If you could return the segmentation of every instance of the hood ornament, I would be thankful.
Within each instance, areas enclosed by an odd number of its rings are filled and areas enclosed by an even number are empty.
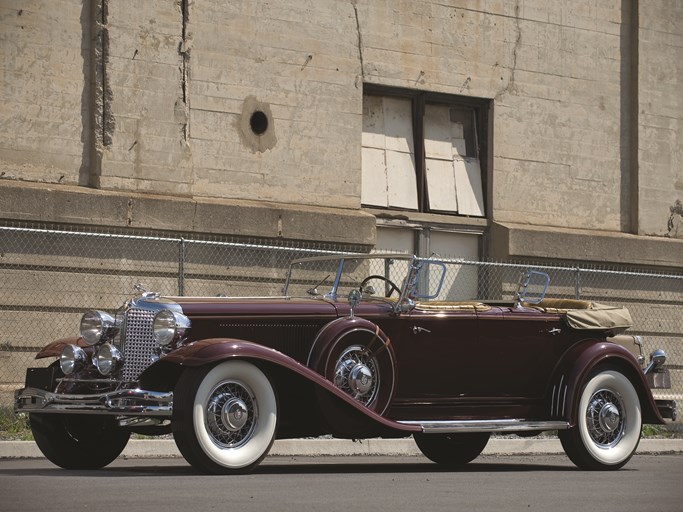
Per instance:
[[[161,294],[157,292],[153,292],[147,291],[146,286],[140,283],[138,283],[133,286],[133,288],[137,295],[142,297],[146,299],[155,299],[160,298]]]

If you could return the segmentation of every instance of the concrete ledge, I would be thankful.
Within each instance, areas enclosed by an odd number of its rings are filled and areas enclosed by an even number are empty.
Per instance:
[[[394,456],[417,456],[421,454],[412,439],[373,439],[358,441],[331,439],[295,439],[275,441],[269,456],[346,456],[371,455]],[[492,455],[514,455],[559,454],[563,453],[559,440],[552,438],[534,438],[524,439],[492,438],[482,454]],[[123,458],[177,458],[181,457],[173,440],[168,439],[158,440],[131,440],[122,454]],[[0,445],[0,459],[33,458],[43,458],[42,454],[33,441],[2,441]],[[683,439],[642,439],[636,453],[683,453]]]
[[[0,220],[36,222],[172,231],[187,233],[201,233],[265,238],[314,241],[338,244],[364,245],[369,248],[375,244],[375,216],[360,210],[308,206],[256,201],[169,196],[100,190],[68,185],[40,184],[0,180]]]
[[[683,265],[683,239],[675,239],[653,236],[639,236],[623,233],[596,231],[502,223],[493,223],[491,231],[491,257],[499,261],[523,258],[610,263],[629,265],[639,265],[680,270]]]

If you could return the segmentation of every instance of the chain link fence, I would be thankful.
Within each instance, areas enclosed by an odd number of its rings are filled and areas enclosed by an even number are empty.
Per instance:
[[[218,237],[211,239],[143,234],[62,229],[46,226],[7,225],[0,228],[0,421],[12,416],[12,391],[22,386],[26,367],[50,363],[34,360],[35,353],[51,340],[77,335],[80,317],[86,309],[100,309],[113,312],[133,294],[133,286],[140,283],[148,290],[170,295],[227,296],[281,296],[289,262],[297,258],[338,253],[362,252],[364,248],[359,246]],[[608,269],[453,260],[442,254],[450,268],[440,299],[453,300],[479,299],[513,301],[521,271],[538,268],[551,276],[548,297],[580,299],[628,306],[635,326],[628,332],[645,336],[647,349],[662,348],[667,351],[673,389],[656,391],[657,398],[683,399],[683,275],[638,272],[625,269]]]

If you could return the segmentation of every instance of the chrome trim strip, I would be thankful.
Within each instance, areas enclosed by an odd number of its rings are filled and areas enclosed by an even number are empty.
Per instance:
[[[111,392],[96,394],[59,394],[44,390],[29,387],[15,391],[14,412],[105,414],[136,416],[171,416],[173,408],[173,393],[142,390],[143,389],[125,389]]]
[[[406,425],[416,425],[421,427],[424,433],[455,433],[478,432],[508,432],[531,431],[558,430],[565,430],[569,428],[569,423],[562,421],[529,421],[518,419],[505,419],[501,420],[467,420],[419,421],[398,421],[398,423]]]
[[[556,403],[556,407],[555,416],[559,416],[559,408],[560,396],[562,392],[562,388],[564,383],[564,377],[565,379],[564,373],[561,377],[558,387]]]

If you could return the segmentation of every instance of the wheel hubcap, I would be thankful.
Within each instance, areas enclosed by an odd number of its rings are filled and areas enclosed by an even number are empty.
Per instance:
[[[222,423],[229,429],[235,431],[239,431],[247,422],[249,418],[249,415],[247,407],[243,400],[233,397],[226,401],[222,409]]]
[[[206,428],[213,442],[221,448],[236,448],[246,443],[253,435],[258,415],[258,410],[254,395],[248,387],[237,381],[230,380],[219,383],[211,392],[206,406]]]
[[[601,390],[593,394],[589,402],[586,414],[586,418],[588,431],[593,441],[599,446],[603,448],[611,448],[617,445],[623,436],[625,431],[625,419],[624,409],[621,397],[612,391],[608,390]]]
[[[599,415],[599,419],[600,425],[603,430],[607,432],[611,432],[615,431],[618,427],[620,422],[620,414],[618,408],[614,404],[608,403],[603,406],[600,410]]]
[[[368,393],[372,389],[373,383],[373,379],[372,374],[369,368],[363,364],[356,364],[351,370],[349,376],[349,384],[352,390],[362,396]]]
[[[376,396],[379,385],[378,365],[376,359],[369,354],[365,347],[358,345],[347,348],[341,355],[337,361],[333,381],[336,386],[363,404],[367,405],[373,401]]]

